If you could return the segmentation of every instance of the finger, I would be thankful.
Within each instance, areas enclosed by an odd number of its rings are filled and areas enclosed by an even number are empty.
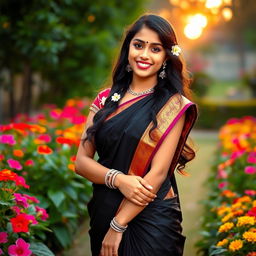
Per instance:
[[[141,193],[137,195],[136,199],[142,203],[145,203],[143,204],[148,203],[149,203],[155,200],[153,199],[155,198],[153,198],[146,196],[142,193]]]
[[[142,186],[140,189],[141,194],[142,193],[147,197],[151,198],[152,199],[156,198],[156,194],[153,193],[149,191],[149,190]]]
[[[153,188],[145,179],[142,178],[139,180],[142,185],[146,188],[150,190],[154,189]]]
[[[144,206],[148,205],[148,203],[144,204],[137,200],[138,199],[133,198],[131,201],[135,204],[139,206]]]

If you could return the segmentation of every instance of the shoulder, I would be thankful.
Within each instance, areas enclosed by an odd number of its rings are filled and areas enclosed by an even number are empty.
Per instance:
[[[90,111],[91,110],[96,113],[101,109],[104,107],[105,101],[107,98],[111,90],[111,88],[107,88],[99,92],[95,99],[93,101],[90,107]]]

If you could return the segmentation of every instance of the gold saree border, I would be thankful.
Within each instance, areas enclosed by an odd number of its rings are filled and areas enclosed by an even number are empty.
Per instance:
[[[143,177],[146,173],[146,171],[154,156],[161,144],[177,122],[184,112],[188,111],[186,116],[185,123],[172,161],[170,166],[169,173],[173,172],[178,162],[178,160],[189,133],[197,117],[197,112],[196,105],[189,100],[185,97],[179,94],[175,94],[169,99],[165,105],[161,108],[156,117],[158,124],[158,126],[151,132],[152,140],[149,135],[149,132],[153,125],[152,121],[146,129],[143,134],[138,144],[133,157],[128,174],[131,175],[135,175]]]

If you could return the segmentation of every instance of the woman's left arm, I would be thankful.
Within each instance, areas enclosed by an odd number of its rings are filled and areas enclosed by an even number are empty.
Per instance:
[[[151,167],[150,171],[143,177],[153,187],[152,192],[157,194],[157,192],[166,178],[168,174],[169,167],[171,163],[179,141],[184,124],[185,120],[185,114],[183,114],[172,129],[163,142],[156,153],[152,160]],[[125,226],[146,207],[144,206],[139,206],[126,199],[124,199],[118,213],[115,218],[120,225]],[[111,228],[110,227],[102,243],[101,256],[110,256],[114,251],[117,255],[118,248],[122,237],[122,233],[118,233]]]

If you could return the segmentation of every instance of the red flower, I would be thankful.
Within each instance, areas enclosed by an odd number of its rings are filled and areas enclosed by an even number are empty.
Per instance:
[[[247,215],[250,216],[255,216],[256,218],[256,207],[254,207],[248,211]]]
[[[40,154],[52,154],[53,152],[53,151],[49,146],[45,145],[41,145],[37,147],[37,152]]]
[[[28,160],[25,162],[25,166],[33,166],[34,165],[34,161],[32,160]]]
[[[7,169],[2,169],[4,170],[0,171],[0,181],[6,181],[10,180],[14,181],[16,179],[17,175],[17,174]]]
[[[12,225],[13,231],[14,232],[16,233],[21,232],[27,232],[29,231],[29,227],[30,221],[28,217],[27,219],[27,214],[21,213],[23,214],[16,215],[18,216],[10,219]]]

